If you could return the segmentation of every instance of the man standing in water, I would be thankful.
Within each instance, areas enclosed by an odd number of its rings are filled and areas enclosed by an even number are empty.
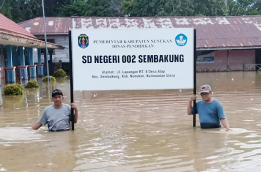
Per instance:
[[[52,97],[53,105],[46,107],[41,117],[37,123],[32,126],[32,129],[36,130],[42,126],[48,124],[48,129],[51,131],[61,131],[70,130],[70,122],[71,108],[73,108],[75,112],[74,119],[74,123],[77,123],[78,115],[78,110],[75,104],[73,103],[70,104],[72,105],[64,104],[62,103],[63,99],[64,99],[62,91],[58,89],[54,89],[52,93]]]
[[[222,104],[219,101],[212,98],[212,94],[211,87],[208,85],[202,85],[200,88],[200,94],[202,98],[202,100],[197,102],[196,105],[196,115],[198,112],[199,116],[200,124],[201,128],[220,128],[220,120],[222,124],[222,125],[227,129],[225,130],[230,131],[228,121],[226,120]],[[194,108],[192,108],[192,102],[197,99],[195,94],[190,100],[188,105],[187,110],[188,115],[192,115],[194,111]]]

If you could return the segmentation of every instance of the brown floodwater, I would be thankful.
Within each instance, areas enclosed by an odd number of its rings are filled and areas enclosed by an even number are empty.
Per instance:
[[[75,127],[75,131],[59,132],[49,132],[45,126],[36,131],[30,129],[33,123],[37,122],[44,108],[51,103],[47,92],[57,87],[64,92],[65,104],[70,102],[69,80],[60,80],[49,89],[39,80],[41,88],[37,90],[25,90],[25,95],[21,97],[15,97],[0,95],[0,171],[17,172],[41,172],[50,171],[63,172],[67,171],[80,172],[152,172],[228,172],[261,171],[261,73],[251,72],[227,72],[222,73],[197,73],[197,87],[203,84],[211,84],[214,97],[222,102],[228,120],[232,131],[227,132],[224,128],[200,130],[198,118],[196,129],[192,125],[192,117],[186,114],[187,104],[193,90],[168,90],[146,91],[109,91],[75,92],[75,101],[79,110],[79,120]]]

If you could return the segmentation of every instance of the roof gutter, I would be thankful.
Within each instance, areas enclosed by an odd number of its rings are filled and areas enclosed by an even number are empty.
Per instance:
[[[28,37],[21,35],[19,35],[11,33],[0,31],[0,44],[7,45],[21,46],[26,47],[40,48],[44,49],[45,47],[45,42],[40,40]],[[47,43],[47,47],[51,49],[64,49],[64,47],[56,44],[51,43]]]
[[[259,46],[251,46],[237,47],[216,47],[202,48],[197,48],[197,51],[201,51],[214,50],[237,50],[242,49],[240,50],[245,49],[243,50],[250,49],[261,49],[261,45]]]

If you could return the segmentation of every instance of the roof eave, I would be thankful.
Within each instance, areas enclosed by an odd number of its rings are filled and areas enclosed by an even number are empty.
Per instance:
[[[196,48],[198,52],[199,51],[216,50],[231,50],[246,49],[261,49],[261,45],[259,46],[247,46],[233,47],[206,47],[208,48],[204,47],[200,47]]]
[[[42,48],[42,49],[45,48],[45,42],[37,39],[29,38],[31,37],[26,37],[21,35],[17,35],[8,33],[0,32],[0,44],[5,45],[21,46],[25,47]],[[64,47],[59,45],[47,42],[47,48],[54,49],[64,49]]]

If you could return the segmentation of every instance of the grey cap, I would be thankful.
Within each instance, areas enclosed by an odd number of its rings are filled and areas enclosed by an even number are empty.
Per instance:
[[[200,88],[200,94],[203,93],[207,93],[211,92],[211,87],[208,85],[202,85]]]

